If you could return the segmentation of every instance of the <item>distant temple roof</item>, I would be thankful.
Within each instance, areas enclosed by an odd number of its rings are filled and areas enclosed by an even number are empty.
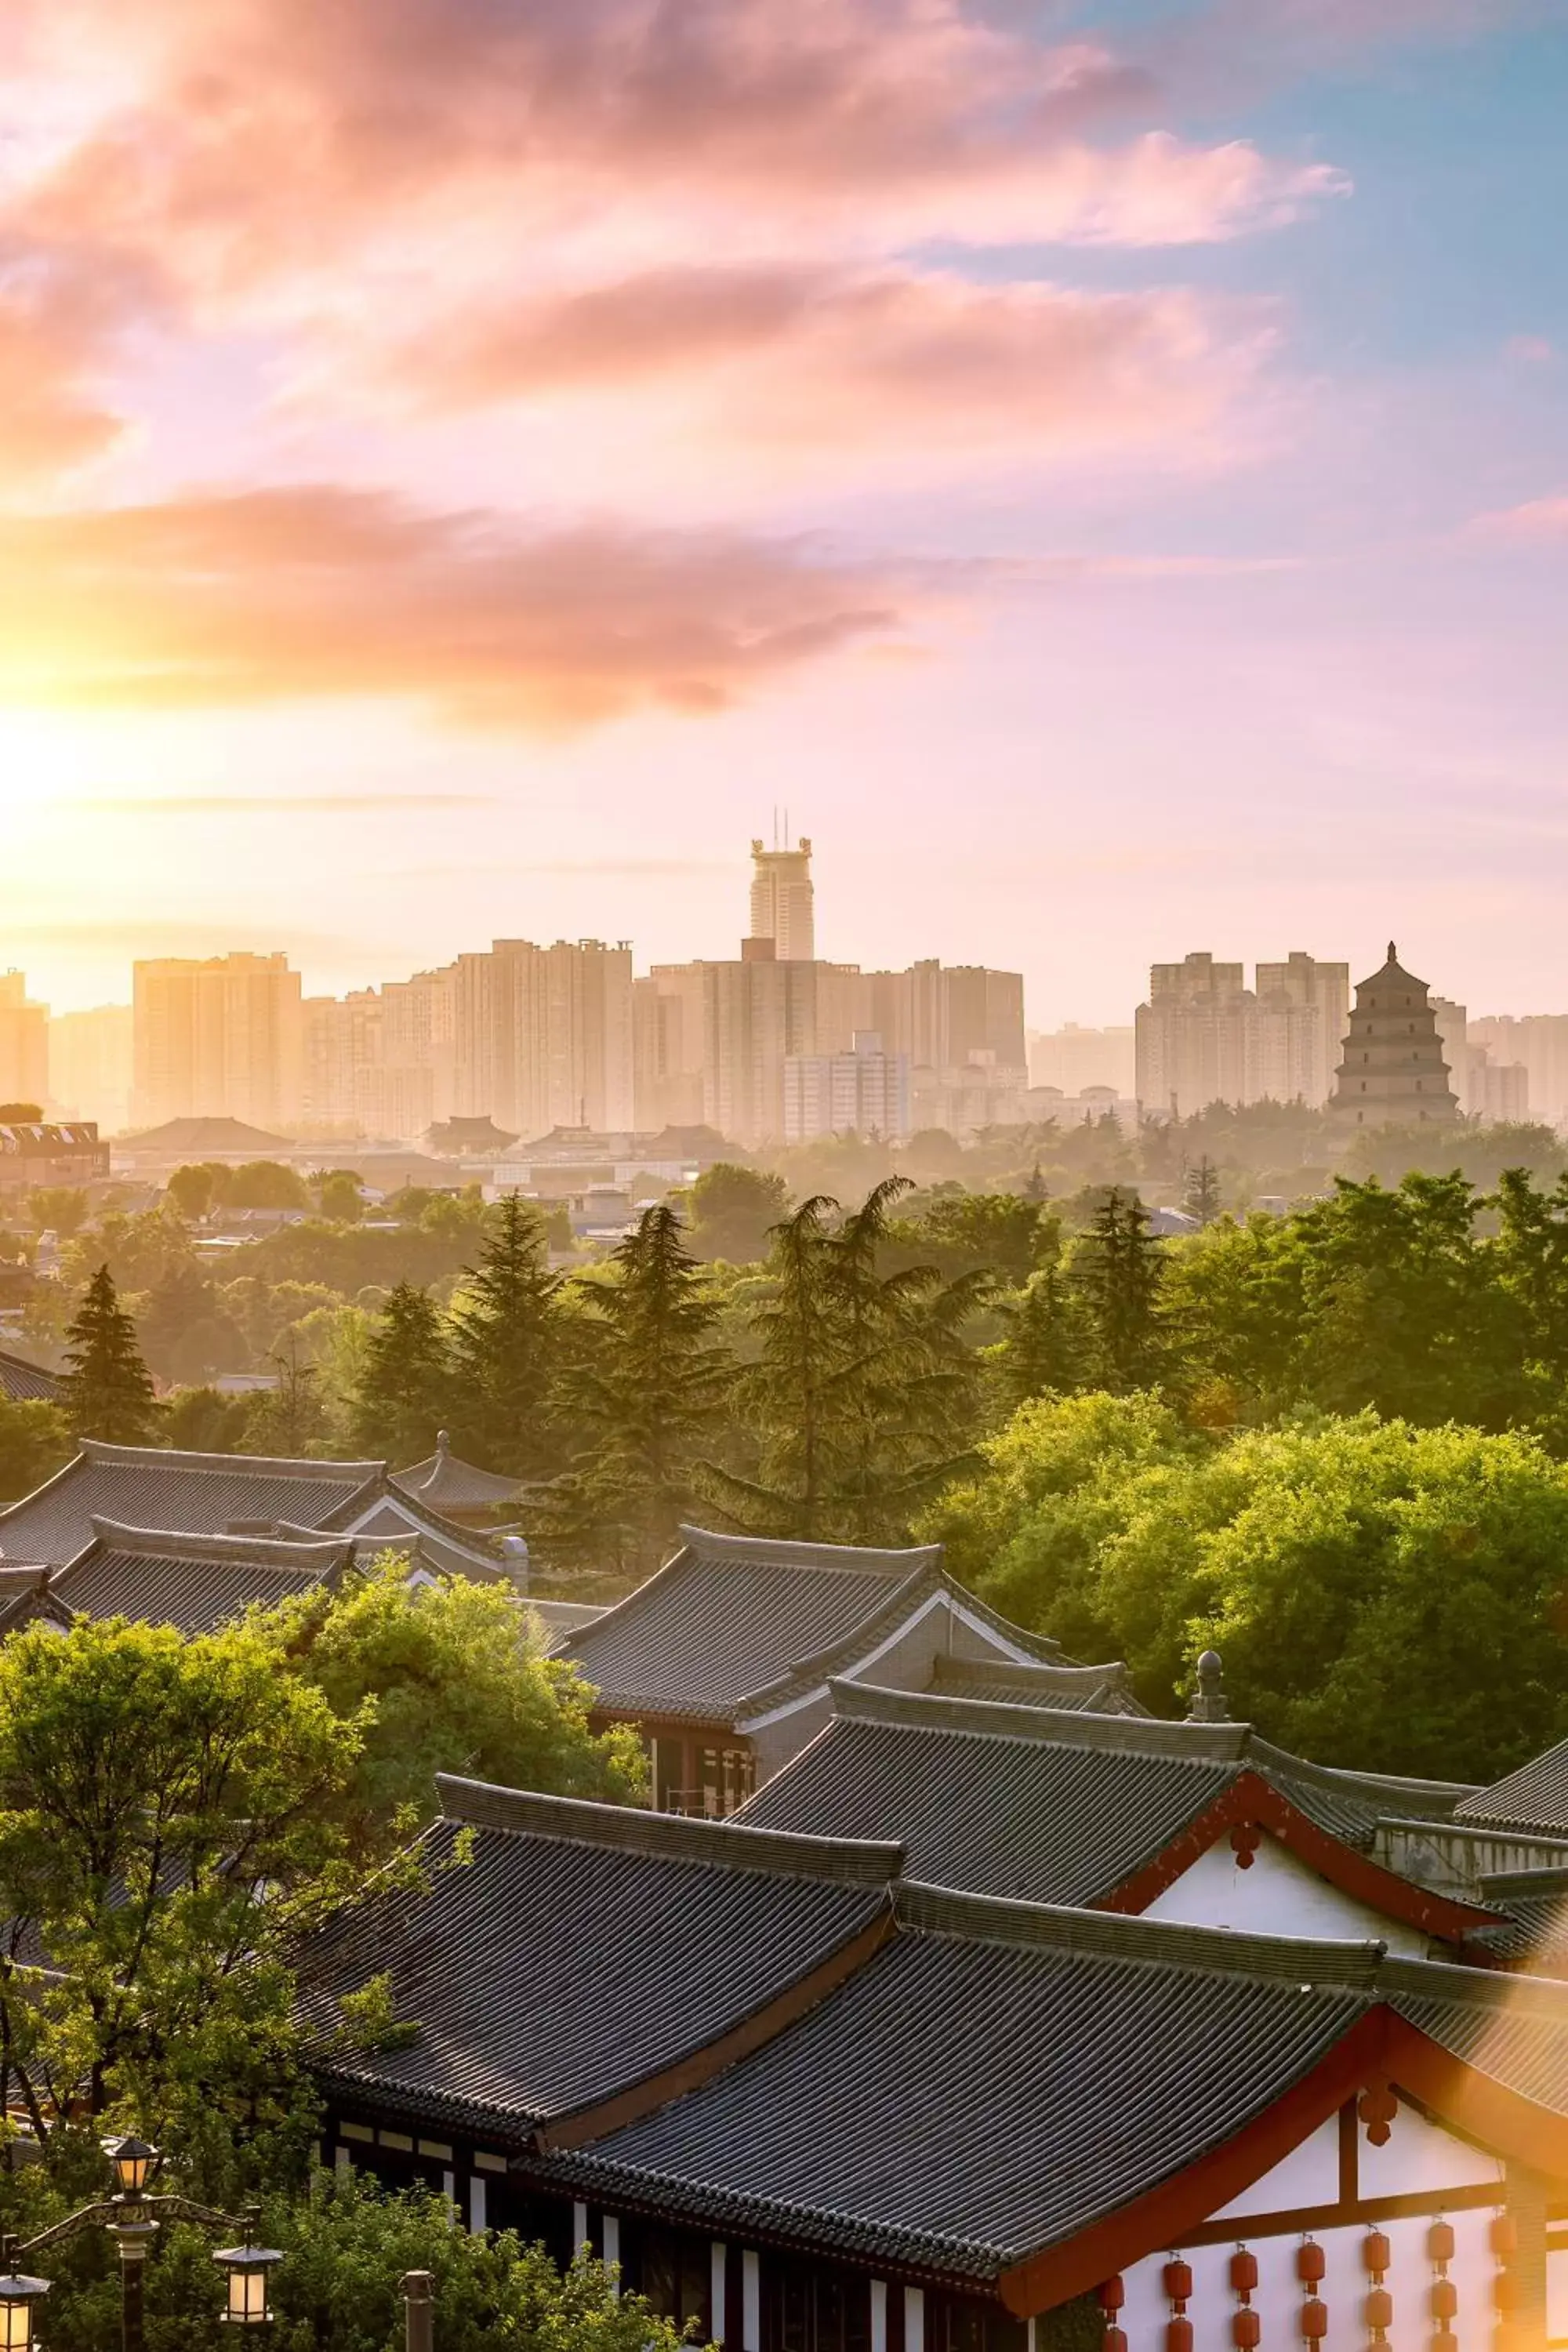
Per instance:
[[[180,1153],[197,1160],[212,1156],[263,1156],[275,1150],[291,1148],[292,1139],[258,1129],[229,1116],[178,1118],[154,1129],[126,1134],[119,1139],[119,1147],[133,1153]]]
[[[392,1483],[405,1493],[416,1497],[438,1511],[474,1511],[516,1503],[520,1491],[520,1481],[470,1465],[452,1454],[447,1432],[438,1433],[436,1454],[394,1474]]]
[[[516,1133],[501,1130],[488,1115],[454,1117],[431,1124],[421,1139],[430,1151],[446,1156],[477,1155],[502,1150],[517,1140]]]
[[[61,1392],[60,1377],[22,1357],[0,1349],[0,1397],[9,1402],[57,1401]]]
[[[1456,1811],[1455,1821],[1477,1827],[1527,1833],[1534,1832],[1568,1842],[1568,1742],[1566,1738],[1488,1787],[1470,1793]]]

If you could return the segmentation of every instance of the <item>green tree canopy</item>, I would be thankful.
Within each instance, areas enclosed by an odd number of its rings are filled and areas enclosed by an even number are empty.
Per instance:
[[[11,1400],[0,1395],[0,1506],[29,1494],[71,1458],[76,1447],[70,1423],[63,1408],[44,1399]]]
[[[680,1522],[691,1510],[696,1465],[719,1432],[732,1367],[714,1336],[719,1311],[710,1281],[684,1244],[680,1222],[672,1208],[659,1203],[644,1211],[636,1228],[613,1251],[606,1275],[576,1286],[583,1310],[576,1362],[565,1382],[566,1409],[585,1446],[583,1459],[544,1500],[541,1531],[552,1553],[589,1559],[602,1567],[648,1572],[667,1558]]]
[[[426,1293],[408,1283],[397,1284],[370,1331],[353,1400],[353,1441],[367,1454],[405,1467],[429,1455],[448,1413],[451,1371],[447,1333],[439,1313]]]
[[[561,1366],[563,1334],[557,1303],[560,1278],[550,1271],[545,1228],[532,1206],[513,1192],[493,1210],[477,1265],[467,1269],[452,1314],[453,1432],[457,1444],[486,1466],[528,1480],[547,1476],[563,1465],[563,1442],[555,1419],[556,1387]]]
[[[90,1277],[81,1306],[67,1328],[62,1403],[75,1433],[110,1443],[132,1444],[149,1443],[156,1424],[158,1411],[152,1378],[142,1357],[133,1319],[120,1305],[118,1293],[107,1264]]]
[[[746,1265],[763,1259],[768,1253],[770,1233],[785,1214],[790,1195],[784,1177],[721,1160],[704,1171],[691,1186],[685,1202],[692,1250],[698,1257]]]
[[[1149,1215],[1137,1195],[1113,1187],[1099,1206],[1074,1254],[1071,1268],[1083,1297],[1089,1337],[1088,1352],[1089,1377],[1107,1388],[1121,1391],[1149,1384],[1158,1376],[1162,1356],[1159,1308],[1163,1250],[1149,1231]]]
[[[1279,1741],[1328,1762],[1451,1779],[1490,1780],[1568,1732],[1568,1474],[1530,1436],[1453,1427],[1422,1429],[1366,1412],[1351,1418],[1314,1417],[1221,1441],[1193,1431],[1153,1398],[1087,1396],[1027,1405],[985,1449],[991,1475],[956,1491],[931,1513],[929,1530],[949,1539],[955,1566],[1007,1612],[1056,1635],[1077,1655],[1124,1655],[1149,1703],[1165,1711],[1204,1646],[1222,1651],[1233,1709]]]
[[[514,1787],[618,1801],[636,1801],[643,1791],[643,1759],[634,1734],[623,1727],[597,1736],[588,1727],[589,1693],[572,1664],[546,1656],[535,1620],[502,1588],[454,1578],[408,1589],[406,1561],[392,1553],[350,1580],[340,1596],[320,1590],[284,1605],[276,1621],[291,1667],[356,1733],[358,1750],[343,1805],[354,1853],[369,1857],[436,1811],[435,1776],[452,1770]]]

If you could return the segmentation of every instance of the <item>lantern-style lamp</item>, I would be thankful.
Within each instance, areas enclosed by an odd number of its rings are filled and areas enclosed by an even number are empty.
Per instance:
[[[227,2275],[227,2305],[223,2315],[226,2323],[252,2326],[269,2323],[274,2316],[268,2302],[268,2272],[282,2257],[280,2251],[247,2243],[216,2252],[212,2259],[224,2267]],[[255,2232],[247,2228],[247,2241]]]
[[[149,2180],[159,2161],[159,2151],[132,2134],[103,2142],[105,2152],[110,2157],[120,2193],[128,2200],[139,2200],[145,2191]]]
[[[16,2273],[7,2262],[7,2274],[0,2277],[0,2352],[34,2352],[34,2305],[48,2292],[49,2281]]]

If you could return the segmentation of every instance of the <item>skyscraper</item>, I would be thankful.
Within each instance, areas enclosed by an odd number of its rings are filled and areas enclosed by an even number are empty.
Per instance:
[[[1384,966],[1359,985],[1330,1109],[1349,1124],[1371,1126],[1452,1121],[1459,1112],[1427,984],[1401,968],[1392,940]]]
[[[28,999],[25,977],[18,970],[0,973],[0,1101],[34,1103],[41,1111],[48,1094],[47,1047],[47,1008]]]
[[[1150,999],[1137,1011],[1135,1027],[1136,1092],[1146,1112],[1190,1117],[1216,1102],[1238,1106],[1267,1100],[1321,1105],[1328,1099],[1348,1019],[1348,967],[1293,950],[1284,961],[1258,963],[1255,990],[1247,989],[1241,963],[1219,963],[1207,952],[1190,953],[1182,963],[1152,966]]]
[[[504,1131],[529,1139],[556,1126],[584,1126],[603,1132],[629,1129],[633,1116],[632,982],[630,945],[585,940],[541,947],[530,940],[495,940],[489,952],[458,957],[451,998],[454,1108],[460,1116],[488,1116]]]
[[[773,941],[775,958],[780,961],[812,961],[815,958],[814,895],[810,866],[812,844],[803,836],[795,846],[768,849],[761,839],[752,840],[751,939]]]
[[[285,954],[237,953],[205,960],[168,959],[138,962],[133,966],[132,1117],[140,1127],[153,1127],[185,1116],[229,1116],[258,1127],[287,1132],[299,1116],[301,1070],[301,998],[300,975],[289,969]]]

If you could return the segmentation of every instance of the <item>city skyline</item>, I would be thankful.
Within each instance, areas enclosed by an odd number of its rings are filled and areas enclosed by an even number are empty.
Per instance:
[[[99,1003],[133,956],[283,948],[321,990],[446,961],[475,937],[632,936],[648,963],[724,952],[733,931],[728,851],[779,804],[836,852],[837,915],[824,908],[818,951],[891,966],[939,939],[945,957],[1023,970],[1032,1000],[1063,1019],[1108,1022],[1136,999],[1148,953],[1263,938],[1359,962],[1391,930],[1464,1002],[1531,1013],[1561,1002],[1550,946],[1568,863],[1560,803],[1568,711],[1558,614],[1568,553],[1568,303],[1557,236],[1568,40],[1556,0],[1258,0],[825,1],[648,12],[619,0],[560,10],[338,12],[228,0],[207,11],[23,0],[0,43],[0,940],[58,1009]]]

